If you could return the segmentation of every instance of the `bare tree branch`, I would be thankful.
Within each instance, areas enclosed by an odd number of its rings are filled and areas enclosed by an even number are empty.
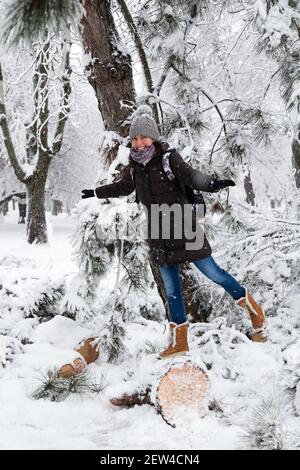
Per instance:
[[[2,69],[0,62],[0,125],[2,130],[4,142],[10,162],[14,170],[16,175],[21,182],[24,183],[26,182],[26,175],[24,171],[19,163],[11,137],[7,117],[5,104],[4,99],[4,87]]]

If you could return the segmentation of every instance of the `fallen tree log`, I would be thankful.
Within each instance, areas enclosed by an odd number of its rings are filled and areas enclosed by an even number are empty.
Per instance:
[[[85,369],[87,365],[95,361],[99,356],[99,352],[97,348],[93,343],[95,340],[95,338],[89,338],[82,341],[74,350],[81,355],[72,362],[73,363],[65,364],[59,369],[58,374],[59,378],[68,378],[81,373]]]
[[[156,384],[143,387],[131,394],[126,393],[118,397],[111,398],[110,401],[114,406],[132,407],[131,406],[148,404],[152,405],[167,423],[172,427],[176,427],[176,422],[188,411],[195,412],[198,416],[202,416],[206,413],[208,406],[208,392],[209,382],[206,372],[198,365],[189,360],[171,365],[161,375],[158,379]]]

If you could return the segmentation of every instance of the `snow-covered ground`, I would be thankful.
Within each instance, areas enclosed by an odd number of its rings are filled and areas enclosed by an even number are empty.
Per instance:
[[[25,327],[22,318],[15,314],[16,330],[32,329],[29,342],[0,370],[0,449],[230,449],[239,449],[248,447],[244,439],[246,428],[250,421],[254,409],[264,401],[270,404],[268,411],[279,424],[276,429],[277,439],[283,441],[286,447],[293,447],[292,439],[297,433],[299,419],[293,414],[292,403],[284,403],[282,389],[284,383],[282,365],[287,363],[295,368],[300,361],[300,355],[294,341],[289,357],[287,351],[282,354],[276,318],[270,318],[271,341],[265,344],[256,344],[226,325],[226,319],[216,319],[209,325],[194,324],[190,329],[191,355],[194,360],[211,364],[208,373],[210,381],[209,402],[214,405],[202,419],[195,415],[189,416],[174,428],[167,425],[153,407],[145,405],[127,409],[113,407],[108,398],[123,390],[125,380],[127,389],[137,383],[146,383],[153,371],[163,367],[153,354],[139,353],[147,339],[162,347],[166,337],[163,324],[149,321],[129,324],[127,334],[127,347],[131,354],[127,360],[119,365],[108,364],[101,357],[88,367],[95,378],[104,377],[108,385],[100,395],[79,397],[74,395],[61,402],[52,402],[44,399],[34,400],[31,396],[39,381],[41,373],[54,366],[59,366],[73,357],[72,349],[85,334],[84,325],[78,325],[70,319],[60,316],[40,324],[29,318]],[[48,246],[29,246],[25,240],[25,225],[17,225],[17,212],[10,212],[0,224],[0,268],[14,266],[14,261],[21,260],[21,266],[37,267],[37,278],[42,272],[51,279],[67,276],[78,270],[71,258],[70,237],[74,223],[71,217],[64,215],[53,217],[48,213],[50,240]],[[0,326],[3,330],[7,321],[7,312],[0,312]],[[291,301],[296,309],[299,304],[295,294]],[[102,286],[107,287],[114,279],[106,279]],[[199,329],[204,328],[204,334],[198,336]]]

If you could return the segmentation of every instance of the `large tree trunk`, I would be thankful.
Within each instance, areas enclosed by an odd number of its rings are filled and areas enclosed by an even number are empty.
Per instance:
[[[191,316],[193,322],[207,322],[207,320],[212,311],[212,305],[206,302],[204,298],[199,280],[191,268],[191,264],[187,262],[180,266],[180,274],[182,281],[182,290],[183,288],[185,306],[186,314]]]
[[[137,405],[143,405],[148,404],[153,405],[169,426],[175,427],[178,425],[182,426],[182,420],[188,411],[193,416],[203,417],[208,412],[208,403],[209,383],[207,374],[199,365],[188,360],[182,358],[180,362],[172,363],[168,365],[168,369],[158,371],[158,375],[155,379],[153,384],[142,385],[136,391],[131,394],[124,393],[123,395],[111,398],[110,402],[114,405],[128,408]]]
[[[111,11],[111,0],[85,0],[84,6],[87,14],[83,18],[83,38],[85,51],[91,54],[91,67],[89,80],[95,91],[105,128],[118,134],[124,137],[128,135],[128,123],[125,122],[129,115],[135,102],[135,97],[134,86],[132,76],[131,57],[118,47],[120,40]]]
[[[47,243],[47,232],[45,212],[45,187],[51,158],[46,155],[41,155],[39,158],[38,164],[35,172],[28,180],[26,184],[27,189],[28,205],[27,228],[27,239],[30,244],[34,243]]]

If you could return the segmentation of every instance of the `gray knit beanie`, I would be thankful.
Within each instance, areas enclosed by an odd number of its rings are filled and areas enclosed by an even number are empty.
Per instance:
[[[151,108],[147,105],[140,105],[135,112],[130,127],[129,134],[130,140],[136,136],[142,136],[148,137],[156,141],[160,141],[160,135],[157,124],[155,122]]]

